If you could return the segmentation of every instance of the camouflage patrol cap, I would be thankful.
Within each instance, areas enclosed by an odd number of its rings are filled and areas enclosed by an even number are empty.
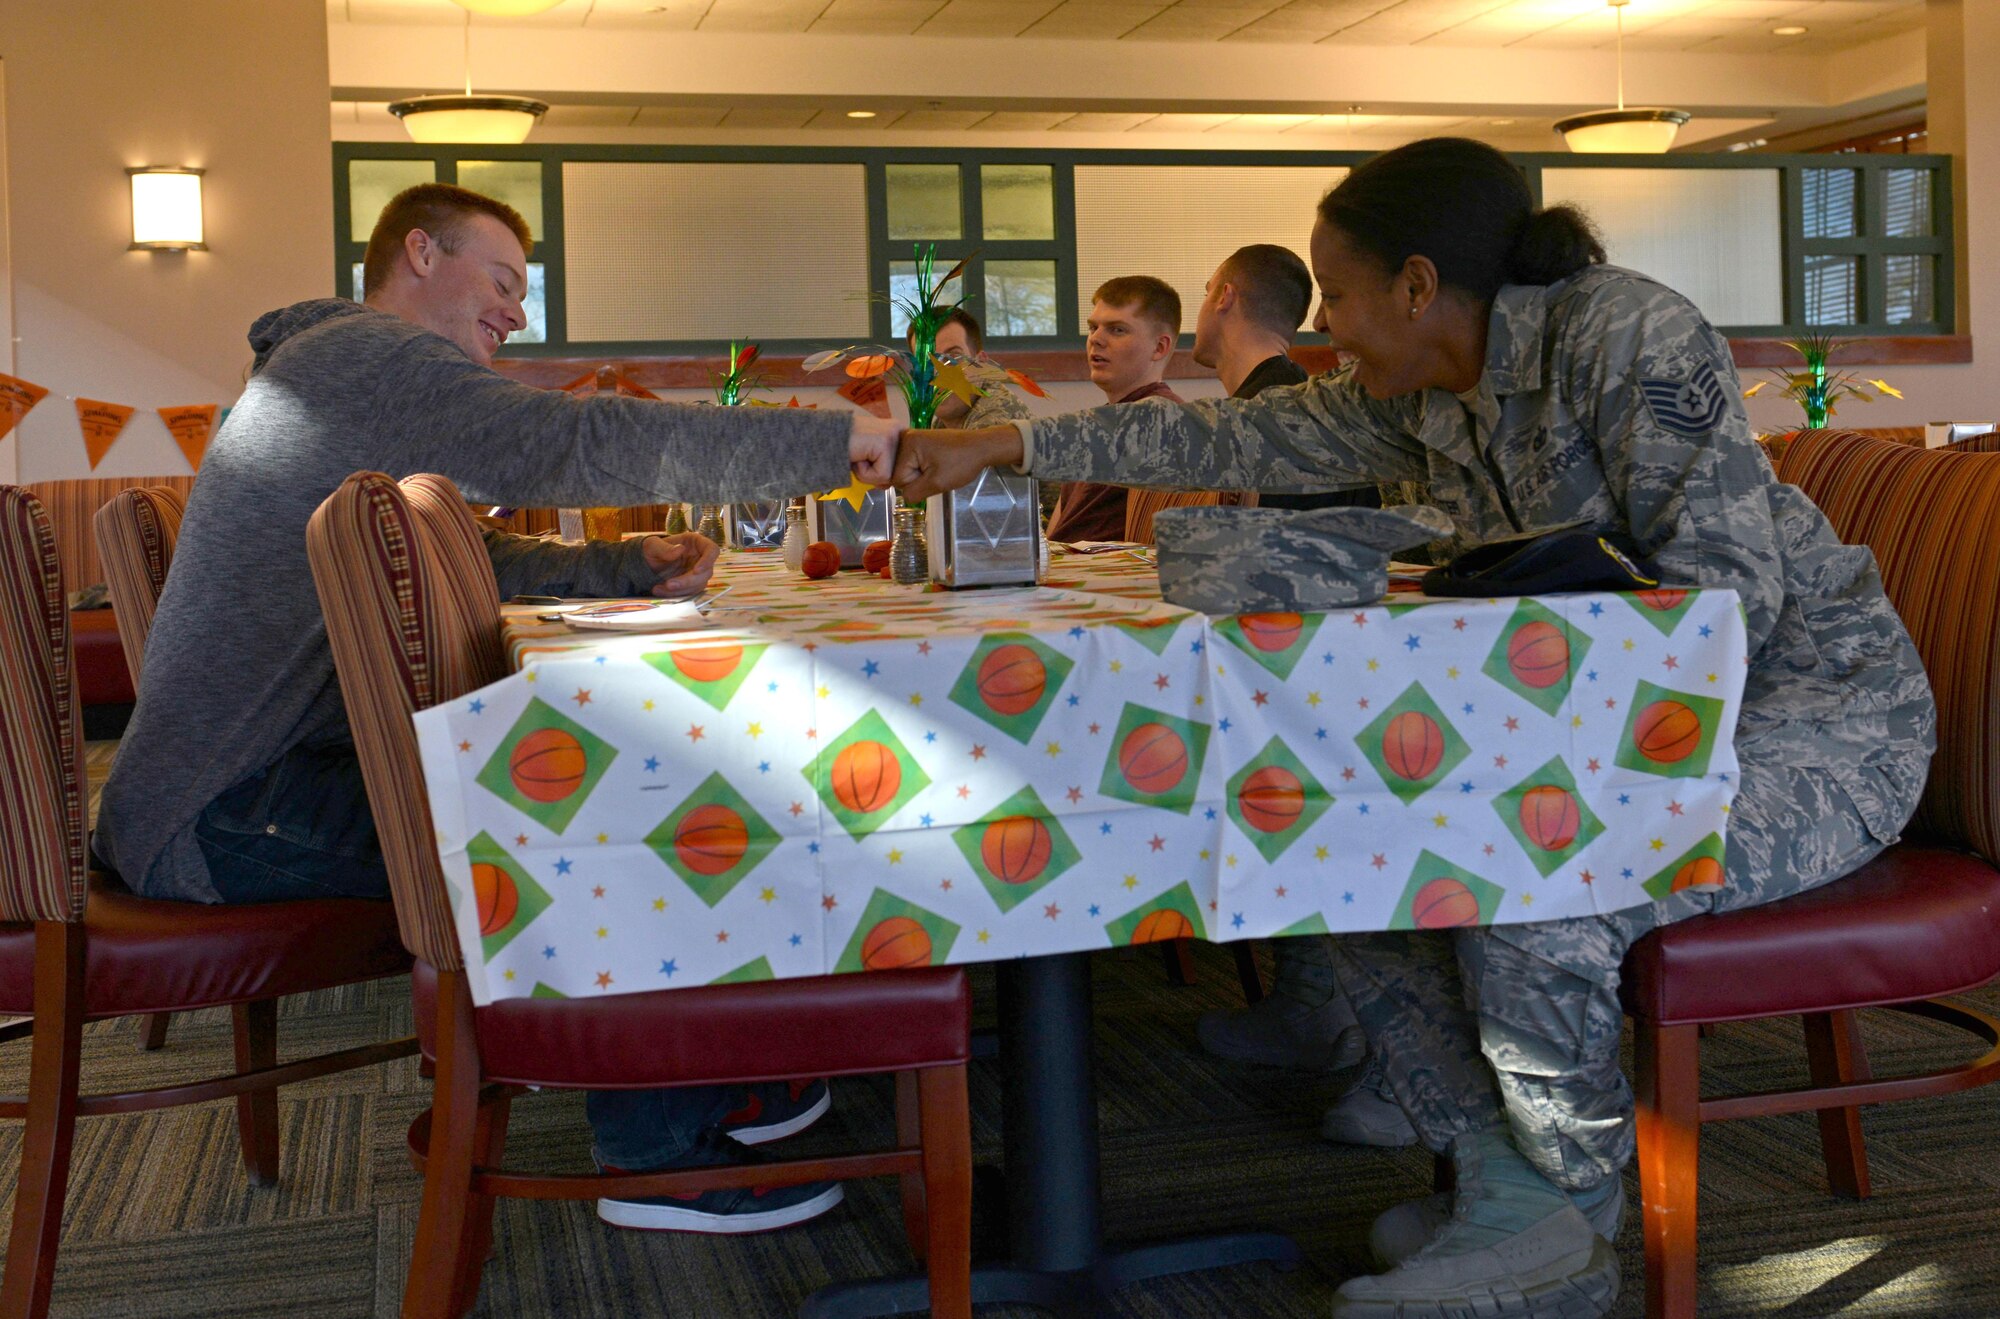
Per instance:
[[[1203,506],[1167,509],[1154,521],[1162,594],[1171,604],[1217,614],[1264,610],[1317,610],[1369,603],[1386,595],[1390,552],[1434,540],[1453,531],[1449,518],[1435,507],[1407,505],[1386,509],[1343,507],[1303,510]]]

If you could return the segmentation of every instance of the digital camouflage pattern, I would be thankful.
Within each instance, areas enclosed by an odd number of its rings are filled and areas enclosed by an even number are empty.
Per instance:
[[[1460,546],[1573,521],[1631,535],[1669,585],[1735,589],[1745,610],[1750,668],[1735,742],[1741,770],[1720,890],[1693,890],[1606,917],[1435,934],[1348,936],[1338,942],[1343,981],[1398,1097],[1431,1148],[1506,1117],[1523,1152],[1559,1184],[1583,1190],[1615,1172],[1632,1153],[1632,1099],[1617,1064],[1619,966],[1630,942],[1661,922],[1774,900],[1841,876],[1894,840],[1918,803],[1934,741],[1935,710],[1920,660],[1865,548],[1841,546],[1825,518],[1798,489],[1780,484],[1750,434],[1727,344],[1683,296],[1634,272],[1598,265],[1550,287],[1503,287],[1491,310],[1485,368],[1475,390],[1371,399],[1342,372],[1240,401],[1150,402],[1032,422],[1027,439],[1034,474],[1050,480],[1107,479],[1207,489],[1304,490],[1365,480],[1417,483],[1454,524]]]
[[[964,418],[955,429],[976,429],[1028,420],[1031,414],[1024,400],[1008,388],[1001,386],[989,387],[972,405]]]
[[[1161,510],[1154,522],[1162,596],[1170,603],[1215,615],[1261,610],[1311,611],[1373,603],[1387,593],[1387,567],[1391,552],[1450,533],[1451,521],[1436,509],[1419,506],[1378,509],[1352,507],[1305,510],[1196,506]]]

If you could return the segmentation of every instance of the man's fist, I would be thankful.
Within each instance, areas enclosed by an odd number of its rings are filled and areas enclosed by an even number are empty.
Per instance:
[[[655,597],[672,598],[695,596],[704,590],[713,573],[719,551],[718,545],[695,533],[680,533],[672,535],[657,534],[645,537],[642,546],[646,564],[659,578],[650,590]]]
[[[865,483],[879,486],[889,484],[894,474],[900,429],[894,422],[855,411],[850,436],[850,462],[852,473]]]
[[[970,431],[938,430],[904,430],[893,478],[900,494],[906,501],[916,501],[970,484],[987,467],[1017,465],[1022,461],[1022,437],[1016,428],[1010,425]]]

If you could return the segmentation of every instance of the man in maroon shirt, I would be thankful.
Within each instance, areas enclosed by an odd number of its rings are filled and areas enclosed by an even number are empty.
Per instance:
[[[1086,349],[1091,382],[1103,391],[1108,403],[1119,404],[1154,398],[1183,402],[1163,381],[1173,353],[1181,322],[1180,296],[1165,282],[1151,276],[1137,275],[1113,278],[1094,292]],[[1061,542],[1125,540],[1126,536],[1127,489],[1121,486],[1087,482],[1065,483],[1047,528],[1048,539]]]

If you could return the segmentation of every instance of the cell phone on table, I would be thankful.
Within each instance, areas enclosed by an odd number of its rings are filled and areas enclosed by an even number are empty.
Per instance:
[[[526,605],[540,605],[545,606],[566,604],[564,598],[548,595],[522,594],[512,597],[510,603]]]

